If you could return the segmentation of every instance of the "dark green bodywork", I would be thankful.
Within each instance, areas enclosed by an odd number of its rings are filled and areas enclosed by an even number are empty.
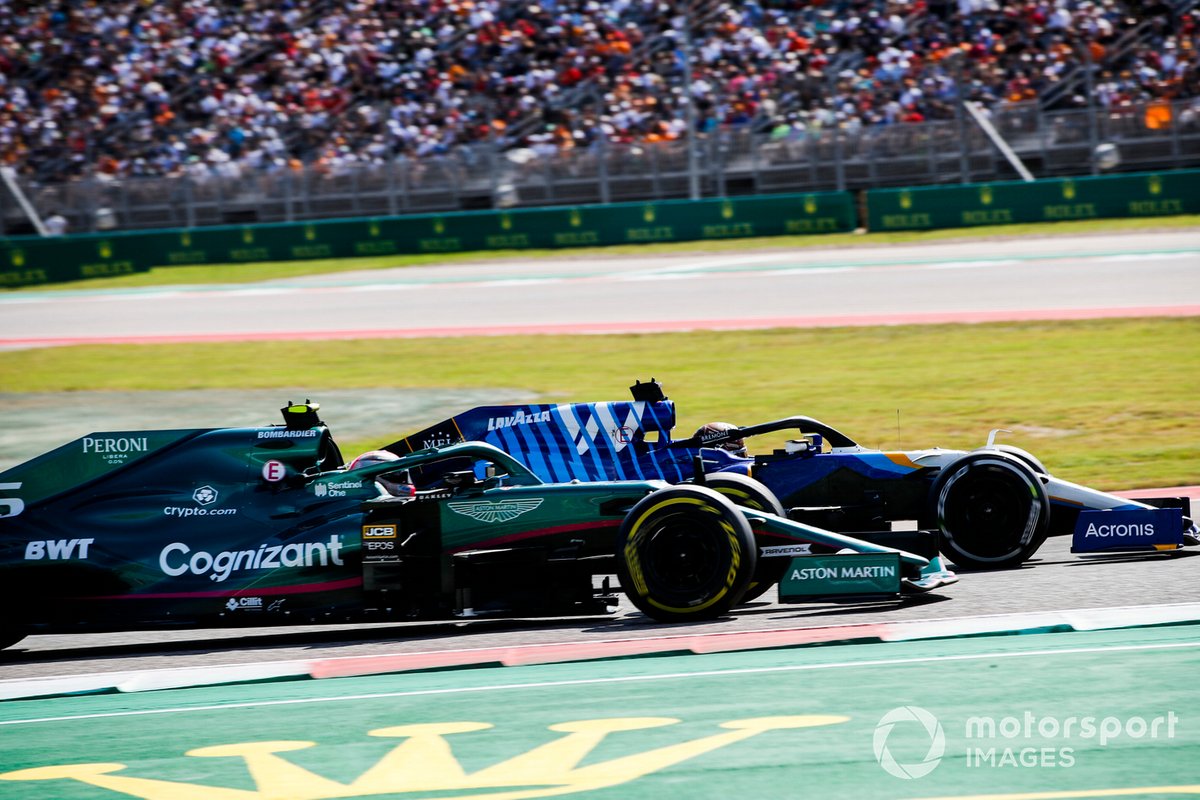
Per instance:
[[[590,575],[610,570],[616,531],[626,510],[662,483],[648,482],[546,485],[510,456],[486,444],[468,443],[417,452],[398,461],[347,469],[329,431],[314,415],[288,418],[288,425],[258,428],[105,432],[82,438],[0,474],[0,589],[6,601],[5,631],[22,632],[227,624],[242,625],[449,616],[461,612],[465,578],[485,584],[495,610],[565,613],[594,612]],[[490,557],[512,581],[557,580],[556,571],[570,573],[571,591],[547,595],[566,604],[506,604],[502,579],[486,574]],[[415,497],[383,497],[374,477],[404,469],[421,476]],[[394,525],[403,532],[387,553],[371,549],[364,565],[363,528],[366,523]],[[483,460],[495,465],[496,478],[441,489],[447,474]]]
[[[283,426],[93,433],[0,474],[0,590],[6,614],[0,620],[0,643],[10,643],[30,633],[197,626],[294,624],[450,618],[483,615],[560,615],[605,613],[618,603],[606,577],[617,572],[624,523],[650,512],[629,512],[651,493],[685,491],[660,480],[545,483],[515,457],[485,442],[465,442],[347,466],[313,403],[285,406]],[[755,510],[745,521],[745,533],[777,543],[808,542],[843,551],[896,553],[912,579],[930,564],[927,559]],[[699,597],[710,575],[721,580],[727,567],[705,560],[703,571],[685,560],[705,550],[687,529],[679,540],[677,528],[655,556],[664,565],[682,564]],[[691,500],[717,515],[739,513],[733,504],[708,488],[690,487]],[[740,598],[732,593],[722,610],[697,604],[697,619],[721,613]],[[755,558],[746,558],[743,588],[754,570]]]

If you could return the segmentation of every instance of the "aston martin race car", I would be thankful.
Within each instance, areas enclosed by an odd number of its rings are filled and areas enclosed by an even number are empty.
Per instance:
[[[282,425],[244,428],[102,432],[90,434],[0,474],[0,594],[5,598],[0,643],[4,647],[31,633],[211,626],[605,613],[614,610],[621,590],[640,611],[661,621],[711,619],[770,587],[758,565],[804,561],[793,582],[796,601],[814,594],[896,594],[928,591],[956,580],[937,560],[931,536],[878,534],[876,542],[819,529],[766,511],[743,509],[703,482],[678,486],[656,479],[546,482],[512,454],[482,442],[439,443],[393,459],[361,460],[347,467],[315,403],[288,404]]]
[[[1038,458],[1019,448],[995,443],[995,431],[984,446],[972,451],[939,449],[887,453],[862,446],[840,430],[808,416],[793,416],[760,424],[701,432],[685,438],[673,439],[676,409],[656,381],[632,385],[633,401],[477,407],[388,445],[397,454],[436,443],[473,439],[487,442],[516,456],[544,480],[660,479],[674,484],[693,480],[698,460],[710,486],[744,505],[835,531],[875,530],[912,524],[939,532],[941,550],[960,568],[1009,568],[1023,563],[1052,535],[1073,535],[1073,549],[1080,552],[1170,551],[1200,543],[1200,532],[1190,516],[1189,498],[1130,500],[1065,481],[1050,474]],[[744,457],[721,448],[728,443],[786,430],[793,436],[781,449]]]

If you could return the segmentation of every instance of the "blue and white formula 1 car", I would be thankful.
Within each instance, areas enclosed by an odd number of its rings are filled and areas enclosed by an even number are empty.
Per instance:
[[[1025,562],[1050,535],[1074,535],[1075,551],[1136,550],[1171,551],[1200,543],[1187,498],[1130,500],[1055,478],[1030,452],[992,442],[974,451],[935,449],[889,452],[867,448],[825,423],[802,415],[674,440],[675,407],[654,380],[632,386],[634,401],[476,407],[394,443],[387,448],[401,454],[464,440],[483,440],[516,456],[546,481],[660,479],[675,483],[698,479],[741,503],[835,532],[878,530],[905,521],[939,531],[941,548],[960,568],[1011,568]],[[770,453],[742,457],[720,447],[728,443],[777,431],[795,431],[795,438]]]
[[[429,448],[398,458],[359,458],[347,466],[315,403],[284,405],[282,425],[204,429],[111,431],[90,434],[0,473],[0,649],[30,634],[178,628],[610,613],[619,601],[607,577],[615,573],[629,602],[655,620],[674,622],[711,619],[764,592],[774,583],[757,580],[762,561],[782,573],[797,554],[807,557],[787,582],[796,602],[823,595],[896,598],[932,591],[957,580],[937,562],[935,537],[875,532],[885,543],[828,531],[761,510],[750,511],[710,488],[651,480],[545,482],[509,453],[476,441]]]

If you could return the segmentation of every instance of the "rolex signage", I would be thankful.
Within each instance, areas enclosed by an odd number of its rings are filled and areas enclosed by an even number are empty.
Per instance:
[[[0,242],[0,288],[129,274],[159,266],[256,262],[422,253],[432,254],[506,249],[561,248],[850,232],[861,226],[856,203],[865,199],[866,227],[873,231],[917,230],[1124,217],[1200,214],[1200,170],[1178,170],[1149,173],[1061,178],[1030,182],[1012,181],[870,190],[864,193],[824,192],[601,204],[558,207],[468,211],[283,223],[245,224],[150,231],[74,234],[58,237],[14,236]]]
[[[1170,172],[1038,180],[1030,182],[1015,181],[870,190],[866,192],[869,229],[873,231],[913,230],[1127,217],[1174,215],[1200,213],[1200,173],[1194,170]]]

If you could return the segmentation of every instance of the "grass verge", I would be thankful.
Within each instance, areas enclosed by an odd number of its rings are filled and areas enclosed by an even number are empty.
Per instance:
[[[1091,220],[1020,224],[926,231],[837,234],[815,236],[791,236],[649,244],[637,244],[590,248],[486,251],[297,261],[167,267],[159,267],[145,273],[4,290],[0,291],[44,291],[131,288],[163,285],[236,284],[305,276],[436,264],[574,257],[637,256],[825,248],[935,242],[987,238],[1014,238],[1200,228],[1200,214],[1167,217]]]
[[[747,424],[800,413],[822,419],[869,446],[911,449],[934,446],[968,448],[981,445],[992,427],[1013,431],[1000,439],[1033,451],[1060,477],[1106,489],[1199,483],[1200,318],[713,332],[599,336],[559,336],[72,347],[0,352],[0,383],[8,392],[302,387],[319,400],[322,388],[511,386],[536,392],[547,401],[623,399],[633,378],[659,377],[678,406],[681,433],[716,418]],[[347,452],[379,445],[432,420],[386,420],[372,440],[342,443]],[[464,409],[445,408],[445,416]]]

